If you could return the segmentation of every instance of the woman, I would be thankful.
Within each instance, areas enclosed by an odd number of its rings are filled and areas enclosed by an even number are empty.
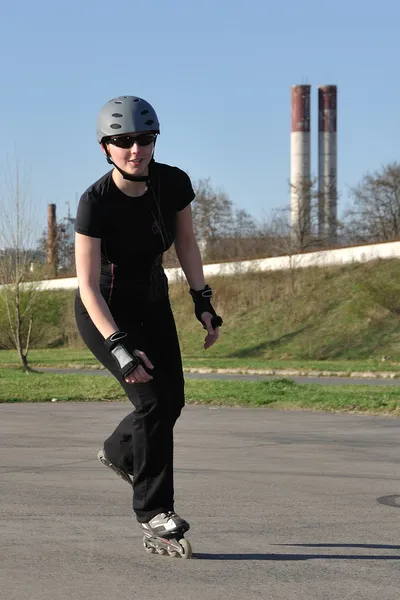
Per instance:
[[[167,279],[162,266],[162,255],[174,242],[177,255],[188,282],[197,317],[207,331],[204,347],[209,348],[218,339],[218,329],[222,322],[211,305],[212,291],[205,284],[200,253],[194,236],[190,203],[195,196],[189,177],[178,168],[155,162],[153,156],[156,138],[159,133],[159,122],[153,107],[143,99],[132,96],[114,98],[101,109],[97,124],[97,139],[113,169],[88,188],[80,199],[75,226],[75,246],[78,287],[75,304],[76,321],[81,336],[92,353],[118,379],[135,410],[125,417],[108,439],[99,453],[99,459],[132,485],[134,490],[133,509],[143,532],[160,536],[189,530],[189,523],[174,512],[173,467],[173,428],[184,404],[184,381],[178,338],[169,300]]]

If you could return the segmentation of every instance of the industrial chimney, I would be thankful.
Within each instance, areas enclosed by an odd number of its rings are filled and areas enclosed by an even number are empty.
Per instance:
[[[47,237],[46,260],[47,265],[49,265],[50,274],[53,276],[57,276],[58,266],[57,236],[56,223],[56,204],[49,204],[47,213],[48,219]]]
[[[292,114],[291,137],[291,175],[290,179],[291,189],[291,228],[293,238],[299,241],[311,232],[310,212],[311,208],[311,192],[310,188],[311,180],[310,149],[310,85],[294,85],[292,88]]]
[[[318,196],[319,200],[318,215],[319,224],[318,231],[320,239],[327,243],[333,244],[336,240],[337,230],[337,87],[333,85],[318,86],[319,131],[319,150],[318,173]]]

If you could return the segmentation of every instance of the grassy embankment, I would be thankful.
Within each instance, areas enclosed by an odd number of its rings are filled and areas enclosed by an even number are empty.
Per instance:
[[[250,369],[297,369],[307,372],[312,371],[344,373],[359,371],[385,371],[400,376],[400,262],[393,260],[366,264],[322,269],[312,269],[219,278],[211,282],[215,290],[215,306],[225,319],[220,339],[212,349],[204,351],[202,347],[202,330],[193,315],[192,304],[185,285],[171,285],[171,297],[179,331],[185,368],[224,368],[244,371]],[[290,382],[189,382],[187,386],[188,396],[196,400],[262,405],[309,406],[336,410],[343,406],[352,411],[367,403],[366,410],[396,411],[400,401],[400,393],[396,389],[356,387],[297,386]],[[38,347],[32,350],[30,357],[33,366],[96,366],[96,360],[80,346],[73,322],[72,293],[44,293],[33,339]],[[98,388],[106,398],[108,389],[113,389],[114,381],[94,383],[79,375],[81,398],[98,398]],[[0,350],[0,363],[4,367],[18,364],[15,353]],[[44,394],[46,377],[56,376],[34,375],[40,379],[40,393]],[[119,395],[116,390],[111,392],[111,398]],[[57,347],[43,349],[46,343]],[[77,399],[71,388],[71,399]]]
[[[205,352],[202,347],[202,330],[193,315],[192,302],[187,293],[187,285],[171,285],[171,297],[178,326],[185,366],[190,367],[204,366],[212,368],[292,368],[340,371],[371,370],[400,371],[400,261],[392,260],[359,265],[319,269],[307,269],[288,272],[258,273],[240,276],[214,278],[211,282],[215,290],[215,306],[225,319],[220,339],[213,348]],[[33,365],[95,365],[96,361],[84,348],[76,331],[73,313],[73,292],[41,293],[41,302],[33,324],[33,349],[30,356]],[[9,365],[18,363],[15,353],[0,352],[0,364]],[[0,347],[5,344],[6,332],[5,315],[0,311]]]

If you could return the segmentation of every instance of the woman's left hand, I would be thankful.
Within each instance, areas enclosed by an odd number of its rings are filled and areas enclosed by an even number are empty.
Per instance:
[[[204,344],[204,349],[207,349],[213,345],[217,340],[219,336],[219,327],[213,328],[211,323],[212,321],[212,316],[210,312],[205,312],[201,314],[201,318],[205,325],[207,329],[207,333]]]

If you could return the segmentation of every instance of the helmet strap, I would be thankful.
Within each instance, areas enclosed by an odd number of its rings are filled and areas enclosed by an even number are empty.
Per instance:
[[[111,161],[111,163],[121,174],[123,178],[123,179],[134,182],[144,182],[148,183],[150,179],[149,173],[148,175],[146,175],[136,176],[128,173],[119,168],[116,164]]]

